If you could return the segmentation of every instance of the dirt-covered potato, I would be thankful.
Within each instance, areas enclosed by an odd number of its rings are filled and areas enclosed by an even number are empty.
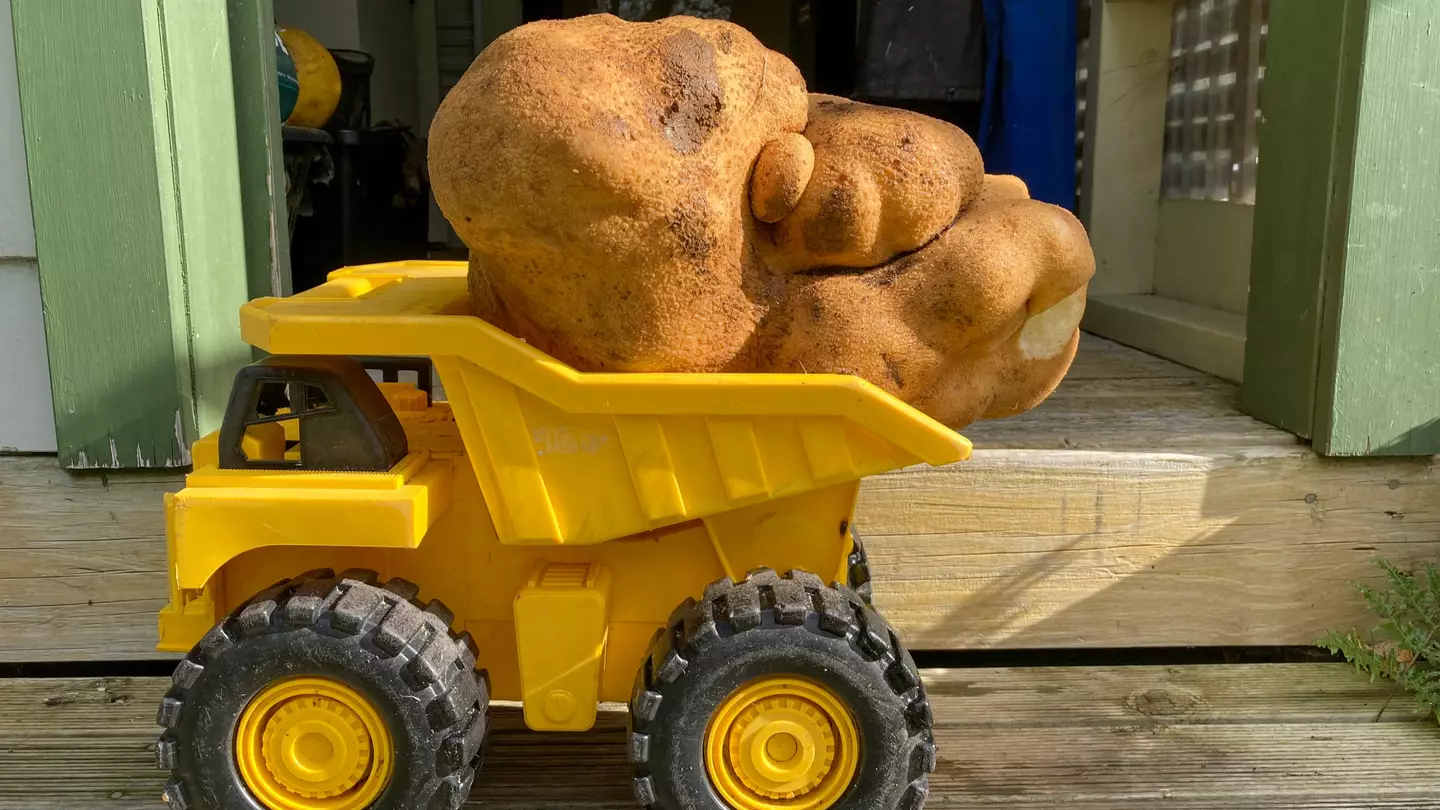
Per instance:
[[[977,148],[959,128],[918,114],[807,93],[795,65],[731,23],[678,17],[642,24],[601,15],[525,25],[499,38],[479,57],[440,107],[430,134],[430,175],[441,208],[471,250],[470,284],[474,312],[581,370],[855,373],[951,425],[1024,411],[1053,391],[1073,358],[1093,257],[1081,225],[1061,208],[1031,200],[1017,179],[985,175]]]

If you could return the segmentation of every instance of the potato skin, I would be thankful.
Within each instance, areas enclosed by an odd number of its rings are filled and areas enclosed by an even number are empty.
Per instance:
[[[765,223],[778,222],[793,211],[800,201],[813,173],[815,162],[813,147],[803,134],[785,133],[763,146],[752,173],[750,191],[751,211],[758,220]]]
[[[430,130],[430,175],[439,206],[470,249],[470,298],[475,313],[583,371],[857,373],[952,426],[1032,408],[1058,384],[1073,357],[1075,338],[1060,346],[1071,317],[1078,320],[1094,261],[1082,227],[1063,209],[1032,201],[1020,180],[985,175],[978,150],[962,130],[914,113],[807,93],[795,66],[731,23],[678,17],[643,24],[599,15],[523,25],[487,47],[443,103]],[[1026,331],[1027,322],[1063,302],[1044,322]]]

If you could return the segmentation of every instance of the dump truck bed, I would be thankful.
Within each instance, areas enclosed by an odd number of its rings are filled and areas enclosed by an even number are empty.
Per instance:
[[[469,313],[463,262],[403,262],[339,270],[324,285],[289,298],[256,300],[242,308],[242,334],[249,343],[270,353],[431,357],[435,364],[499,535],[506,543],[597,543],[922,462],[938,466],[967,458],[971,444],[961,436],[860,378],[842,375],[582,373]]]

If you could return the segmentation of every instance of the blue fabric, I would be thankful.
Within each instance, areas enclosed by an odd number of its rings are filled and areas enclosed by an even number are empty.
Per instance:
[[[979,144],[988,173],[1017,175],[1029,186],[1032,197],[1073,210],[1075,206],[1075,183],[1077,26],[1075,0],[984,0],[987,57],[985,98],[982,110]]]

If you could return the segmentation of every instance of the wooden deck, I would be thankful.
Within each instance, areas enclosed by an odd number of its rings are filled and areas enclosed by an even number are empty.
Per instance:
[[[1165,807],[1185,810],[1384,808],[1440,808],[1440,734],[1434,719],[1418,715],[1402,694],[1381,714],[1390,689],[1373,685],[1340,664],[934,670],[926,673],[936,715],[939,756],[929,808],[995,807],[1070,810]],[[155,810],[164,775],[153,769],[154,711],[168,678],[93,680],[46,679],[14,680],[0,684],[0,810]],[[524,730],[516,709],[499,709],[490,750],[470,806],[501,810],[634,810],[626,776],[623,712],[606,712],[595,731],[578,735],[542,735]]]
[[[1402,564],[1440,558],[1440,486],[1432,459],[1322,460],[1290,436],[1237,412],[1235,386],[1215,378],[1087,335],[1072,372],[1053,397],[1032,413],[968,429],[979,449],[972,461],[942,469],[914,468],[870,480],[863,488],[857,523],[869,542],[877,579],[877,603],[916,649],[1309,644],[1326,630],[1368,622],[1364,605],[1346,582],[1375,577],[1370,558],[1383,554]],[[46,457],[0,457],[0,662],[154,659],[155,618],[166,594],[161,494],[180,485],[176,474],[71,475]]]
[[[975,459],[943,469],[914,468],[867,481],[856,520],[871,549],[878,605],[917,650],[1305,645],[1327,630],[1371,623],[1349,580],[1374,578],[1370,558],[1382,554],[1402,564],[1440,558],[1440,488],[1432,459],[1324,460],[1286,434],[1238,413],[1233,385],[1103,340],[1087,337],[1070,377],[1044,406],[1014,419],[971,426]],[[1440,808],[1440,728],[1411,705],[1384,685],[1371,685],[1344,666],[1314,663],[1160,667],[1058,667],[928,670],[941,753],[929,807],[1106,808]],[[104,675],[109,661],[155,659],[155,615],[166,594],[161,495],[180,486],[177,474],[73,475],[59,470],[51,457],[0,457],[0,663],[88,662]],[[152,768],[155,709],[166,678],[0,678],[0,810],[76,810],[156,807],[163,776]],[[537,735],[524,730],[515,708],[499,708],[491,755],[474,799],[498,810],[618,809],[632,807],[625,776],[622,712],[605,713],[596,731],[579,735]]]

